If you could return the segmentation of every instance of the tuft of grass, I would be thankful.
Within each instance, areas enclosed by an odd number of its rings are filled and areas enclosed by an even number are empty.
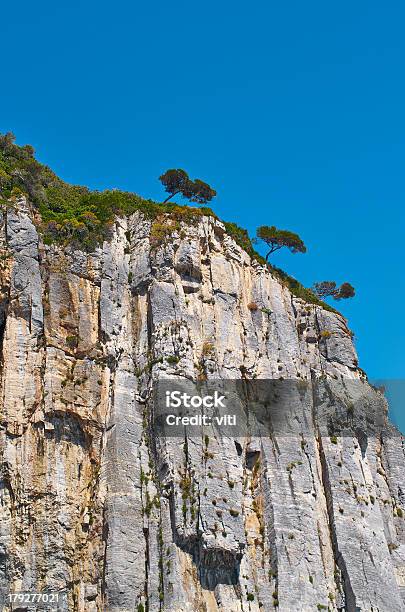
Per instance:
[[[330,338],[332,335],[332,333],[328,330],[322,330],[320,334],[321,338],[326,339]]]
[[[208,356],[212,354],[215,348],[213,343],[209,342],[210,341],[205,341],[203,344],[202,351],[202,355],[204,356]]]
[[[166,359],[167,363],[174,365],[178,363],[180,360],[181,359],[177,356],[167,356]]]

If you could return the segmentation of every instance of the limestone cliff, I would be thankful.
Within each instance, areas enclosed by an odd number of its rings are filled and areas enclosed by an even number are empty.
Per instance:
[[[220,436],[204,440],[164,440],[154,433],[150,389],[157,379],[286,379],[309,381],[311,406],[323,406],[339,381],[354,381],[371,409],[385,415],[385,398],[368,384],[358,366],[351,336],[343,316],[296,298],[271,272],[248,256],[226,232],[222,222],[203,216],[192,225],[176,224],[165,240],[156,239],[149,221],[140,213],[116,220],[109,239],[91,253],[43,244],[37,233],[34,212],[23,196],[2,213],[0,244],[1,303],[0,312],[1,363],[0,588],[3,596],[10,591],[66,590],[69,595],[62,609],[80,611],[273,611],[349,610],[396,612],[404,609],[405,565],[405,459],[402,439],[388,424],[384,433],[362,440],[359,435],[327,436],[314,417],[304,438],[298,424],[294,434],[237,440]],[[316,379],[327,383],[317,392]]]

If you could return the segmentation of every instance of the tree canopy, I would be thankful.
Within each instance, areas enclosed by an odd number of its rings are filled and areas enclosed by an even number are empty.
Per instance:
[[[207,184],[199,179],[192,180],[184,169],[170,169],[163,173],[159,178],[165,188],[165,191],[170,194],[163,203],[168,202],[171,198],[178,194],[179,194],[193,202],[204,204],[213,199],[216,195],[216,191]]]
[[[306,253],[306,247],[303,241],[296,233],[286,230],[279,229],[274,226],[260,226],[257,230],[257,237],[265,242],[270,248],[266,256],[266,261],[268,261],[269,256],[274,252],[284,247],[288,248],[293,253]]]
[[[340,287],[338,293],[335,297],[335,299],[345,299],[350,298],[355,296],[355,290],[353,286],[349,283],[348,282],[344,282]]]
[[[328,297],[332,297],[337,300],[350,298],[355,295],[355,290],[353,286],[349,283],[345,281],[339,288],[335,281],[323,281],[318,283],[315,283],[312,289],[316,296],[322,299]]]

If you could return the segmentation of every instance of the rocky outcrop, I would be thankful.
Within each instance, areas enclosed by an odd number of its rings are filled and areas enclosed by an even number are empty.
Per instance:
[[[1,303],[0,308],[1,371],[0,592],[60,590],[68,594],[60,609],[84,611],[263,611],[332,610],[397,612],[404,609],[405,569],[404,499],[405,461],[402,437],[385,421],[386,403],[381,393],[369,386],[358,366],[350,332],[343,317],[295,297],[270,271],[250,258],[233,240],[219,221],[203,216],[192,225],[177,224],[166,240],[153,239],[153,224],[139,213],[116,220],[109,240],[91,254],[41,243],[29,205],[23,198],[2,213],[0,244]],[[289,430],[273,428],[265,435],[190,437],[175,438],[158,435],[154,425],[153,386],[160,381],[300,381],[285,401]],[[354,412],[362,409],[365,427],[349,426]],[[367,421],[381,417],[385,426],[374,431]],[[324,418],[332,399],[336,406],[332,419]]]

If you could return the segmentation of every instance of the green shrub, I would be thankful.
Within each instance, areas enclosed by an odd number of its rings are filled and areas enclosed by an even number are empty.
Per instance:
[[[13,134],[0,135],[0,202],[6,201],[12,196],[23,193],[28,194],[31,202],[38,209],[41,219],[40,226],[45,244],[57,243],[64,245],[70,244],[91,252],[104,240],[109,238],[116,215],[130,215],[139,210],[144,216],[155,222],[152,227],[152,239],[158,244],[174,231],[180,229],[180,223],[193,224],[203,215],[218,218],[209,207],[198,207],[182,206],[171,203],[160,203],[140,197],[136,194],[118,190],[91,191],[86,187],[69,184],[63,181],[48,167],[37,161],[34,156],[34,150],[30,145],[16,146]],[[333,312],[338,312],[323,302],[309,289],[277,267],[268,264],[268,269],[297,297]],[[249,256],[262,264],[266,264],[264,257],[257,253],[246,230],[231,222],[224,222],[226,231]]]
[[[167,240],[168,237],[176,231],[180,231],[180,223],[177,221],[172,221],[168,219],[163,218],[161,223],[160,218],[154,221],[151,227],[150,237],[152,245],[159,245]]]
[[[252,259],[256,259],[260,263],[265,264],[266,262],[264,258],[260,254],[256,252],[254,248],[251,240],[248,234],[247,230],[242,228],[235,223],[231,222],[224,222],[224,225],[227,232],[235,241],[241,248],[245,250]]]
[[[167,356],[166,359],[167,363],[172,364],[177,364],[180,360],[181,359],[177,356]]]
[[[66,337],[66,339],[67,345],[72,349],[73,349],[77,348],[79,341],[78,337],[75,335],[70,335]]]

